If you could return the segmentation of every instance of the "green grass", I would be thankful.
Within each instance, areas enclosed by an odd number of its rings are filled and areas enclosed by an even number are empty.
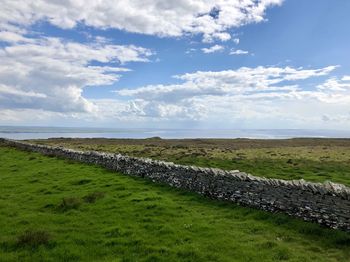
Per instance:
[[[238,169],[252,174],[258,176],[290,180],[295,179],[302,179],[314,182],[319,182],[330,181],[343,184],[350,186],[350,162],[320,161],[316,161],[301,159],[290,159],[292,160],[263,158],[257,159],[234,159],[230,160],[218,158],[194,157],[182,157],[179,159],[173,159],[173,161],[181,164],[194,165],[208,167],[216,167],[230,170],[231,169]]]
[[[51,145],[60,145],[81,150],[93,150],[125,154],[138,157],[145,157],[174,162],[180,164],[194,165],[208,167],[216,167],[224,169],[237,169],[258,176],[290,180],[295,179],[302,179],[314,182],[321,182],[330,181],[350,186],[350,140],[324,139],[256,140],[220,140],[214,139],[180,140],[145,139],[136,140],[128,139],[49,139],[38,142]]]
[[[350,234],[343,232],[324,228],[316,224],[309,223],[280,214],[272,214],[228,203],[210,200],[195,194],[153,183],[144,179],[131,177],[108,171],[98,167],[16,150],[12,148],[0,147],[0,261],[237,261],[350,261]]]

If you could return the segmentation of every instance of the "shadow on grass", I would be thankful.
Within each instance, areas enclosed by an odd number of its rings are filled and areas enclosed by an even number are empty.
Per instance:
[[[64,212],[74,209],[78,209],[81,206],[82,202],[80,198],[74,197],[65,197],[67,198],[63,198],[61,202],[57,207],[57,211]]]
[[[102,199],[105,195],[105,193],[103,192],[93,192],[83,197],[83,200],[87,203],[95,203],[98,199]]]

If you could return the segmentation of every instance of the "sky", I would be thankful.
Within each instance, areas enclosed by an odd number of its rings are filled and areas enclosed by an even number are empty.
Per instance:
[[[140,128],[267,129],[299,128],[304,129],[335,129],[350,130],[350,0],[240,0],[78,0],[0,0],[0,125]]]

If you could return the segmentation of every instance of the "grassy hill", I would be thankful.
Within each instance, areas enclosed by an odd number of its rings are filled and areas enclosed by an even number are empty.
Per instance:
[[[272,214],[232,204],[206,199],[195,194],[153,183],[147,180],[126,176],[97,167],[44,156],[0,146],[0,261],[7,261],[349,261],[350,253],[350,235],[340,231],[323,228],[317,224],[309,223],[280,214]]]

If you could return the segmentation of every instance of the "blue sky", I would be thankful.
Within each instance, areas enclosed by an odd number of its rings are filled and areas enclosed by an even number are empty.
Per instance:
[[[180,1],[175,4],[165,0],[145,1],[82,1],[76,0],[58,1],[26,1],[22,3],[4,0],[3,9],[0,13],[0,59],[4,62],[0,67],[0,125],[40,125],[71,126],[195,128],[323,128],[350,129],[350,15],[350,2],[345,0],[332,1],[328,0],[248,0],[244,2],[231,0],[209,1],[194,0]]]

